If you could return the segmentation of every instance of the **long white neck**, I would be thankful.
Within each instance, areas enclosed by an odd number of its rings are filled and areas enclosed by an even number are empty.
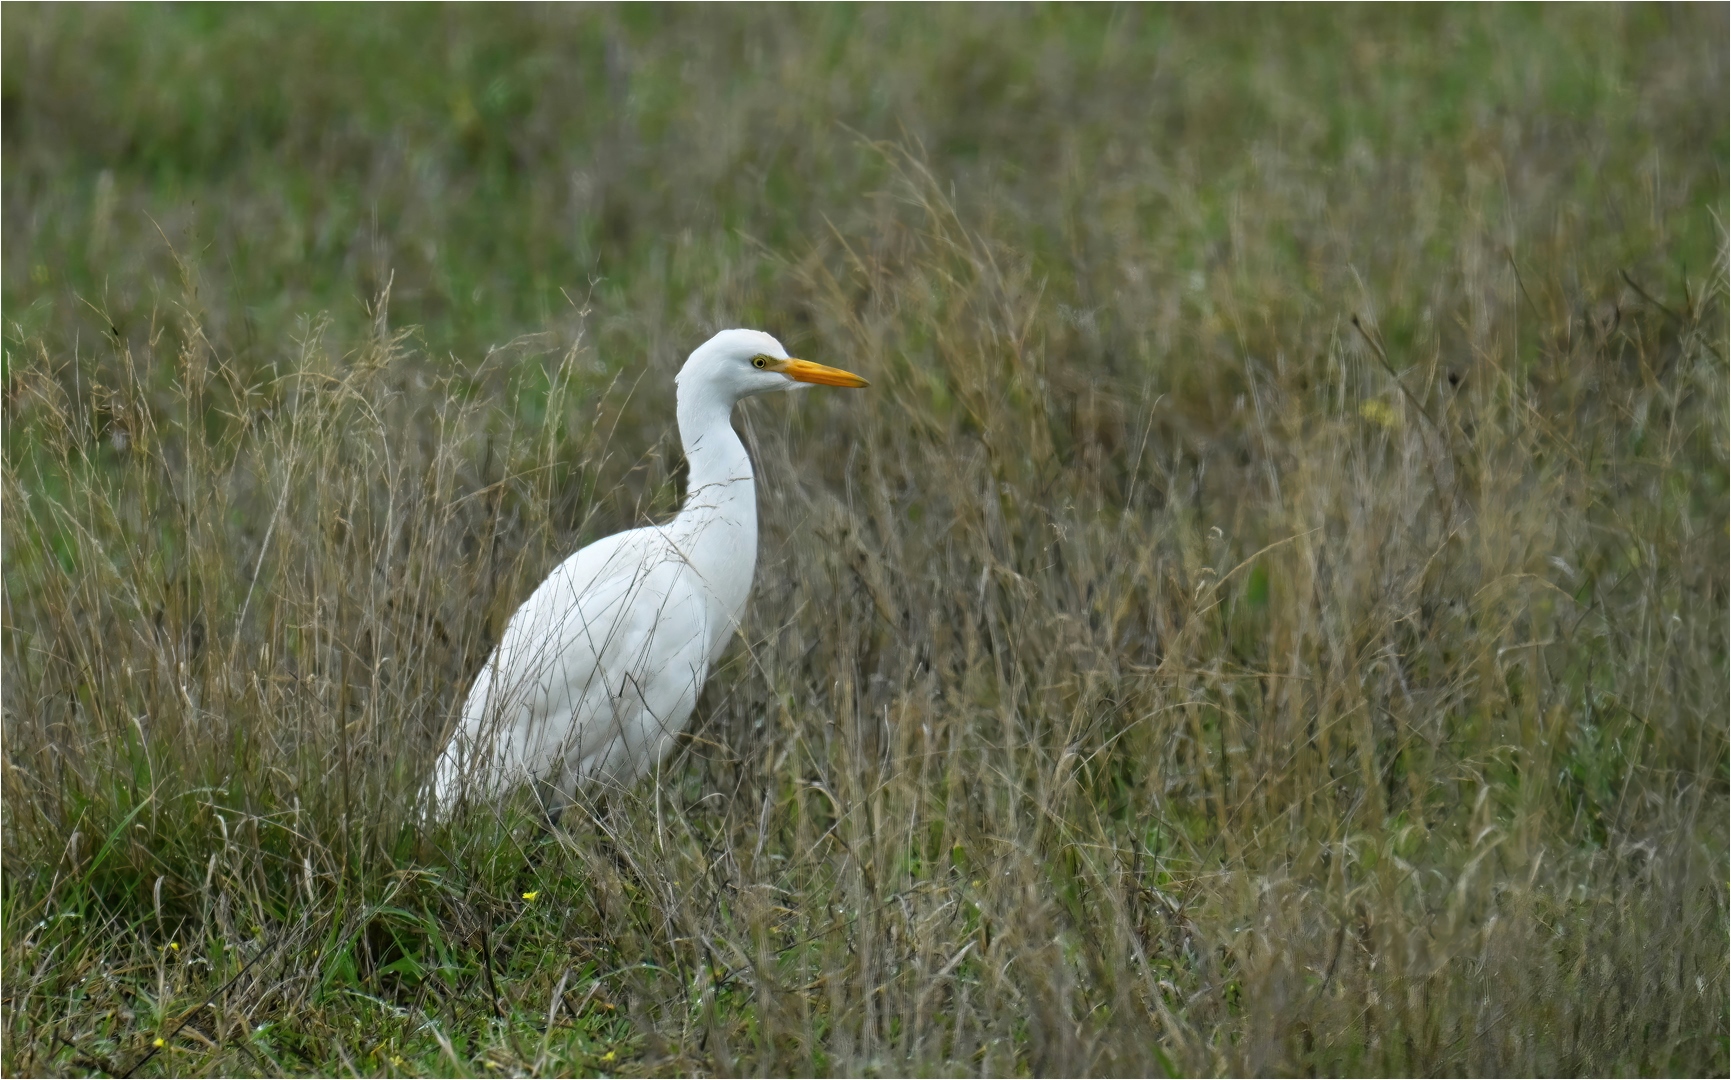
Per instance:
[[[735,488],[742,486],[745,493],[752,493],[754,478],[750,458],[730,423],[732,402],[717,395],[700,391],[692,393],[680,392],[676,417],[689,469],[687,495],[682,517],[736,497]]]
[[[729,617],[736,619],[745,602],[754,572],[757,538],[757,511],[752,466],[744,446],[729,422],[733,402],[700,386],[681,387],[677,409],[678,424],[689,468],[686,503],[670,528],[679,536],[687,557],[729,611]]]

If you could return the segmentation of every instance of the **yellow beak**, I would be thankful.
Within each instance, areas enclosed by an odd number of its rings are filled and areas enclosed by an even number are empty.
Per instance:
[[[773,369],[797,381],[829,386],[857,388],[870,386],[866,379],[847,371],[799,359],[788,359],[775,365]]]

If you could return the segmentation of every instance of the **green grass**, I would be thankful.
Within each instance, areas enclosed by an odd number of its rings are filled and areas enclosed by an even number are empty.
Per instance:
[[[91,8],[6,6],[3,45],[4,767],[2,1067],[7,1074],[1724,1074],[1727,1070],[1728,766],[1727,76],[1722,8]],[[682,487],[670,378],[692,346],[731,324],[769,329],[798,354],[865,373],[871,390],[747,404],[737,419],[757,462],[764,538],[746,627],[711,681],[680,753],[628,799],[549,834],[523,800],[426,827],[414,800],[460,695],[517,602],[576,545],[675,509]]]

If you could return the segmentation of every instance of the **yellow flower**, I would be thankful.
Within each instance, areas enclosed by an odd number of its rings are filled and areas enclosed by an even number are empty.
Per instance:
[[[171,942],[169,946],[170,949],[177,952],[180,950],[180,946],[178,942]]]
[[[534,902],[538,895],[538,890],[536,891],[531,891],[521,894],[524,901]]]
[[[616,1055],[615,1051],[610,1050],[599,1059],[603,1062],[611,1062],[615,1059]]]
[[[1362,417],[1382,427],[1391,429],[1398,426],[1399,420],[1394,410],[1385,402],[1378,399],[1371,399],[1363,402],[1360,407],[1359,412]]]
[[[161,1037],[154,1038],[153,1045],[157,1048],[162,1048],[165,1044],[165,1040]]]

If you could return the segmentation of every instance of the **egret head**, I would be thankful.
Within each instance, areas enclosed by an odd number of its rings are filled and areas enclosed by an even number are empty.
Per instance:
[[[775,338],[763,332],[746,329],[722,330],[692,353],[676,379],[681,394],[706,392],[720,396],[729,402],[764,393],[799,389],[812,385],[863,387],[869,385],[865,379],[843,370],[791,357]]]

